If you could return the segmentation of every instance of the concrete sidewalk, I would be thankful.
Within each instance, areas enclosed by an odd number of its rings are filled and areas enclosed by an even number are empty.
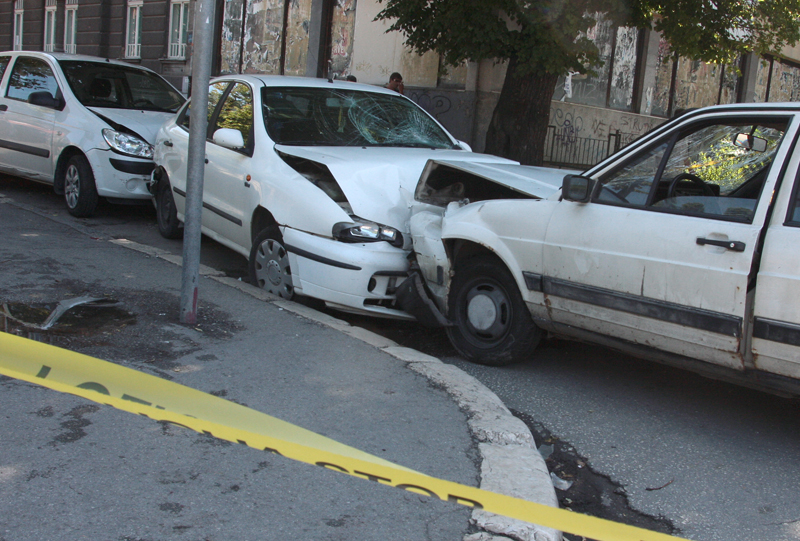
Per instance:
[[[549,475],[525,424],[513,417],[497,397],[476,380],[452,366],[304,306],[274,298],[256,288],[203,268],[197,326],[179,325],[180,261],[166,252],[122,240],[103,239],[0,196],[0,299],[18,321],[40,321],[61,300],[82,296],[113,298],[120,302],[119,308],[102,316],[79,310],[37,338],[226,398],[428,475],[555,505],[556,499]],[[556,540],[556,532],[317,468],[119,411],[6,377],[0,377],[0,540],[85,539],[131,540],[400,539],[492,539],[492,533],[518,539]],[[0,317],[0,329],[27,335],[28,330],[12,319]]]

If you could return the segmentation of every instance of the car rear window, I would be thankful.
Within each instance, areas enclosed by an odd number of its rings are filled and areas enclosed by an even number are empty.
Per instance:
[[[155,73],[134,67],[108,63],[77,60],[60,60],[60,64],[72,91],[83,105],[97,107],[176,112],[186,99],[163,79]]]

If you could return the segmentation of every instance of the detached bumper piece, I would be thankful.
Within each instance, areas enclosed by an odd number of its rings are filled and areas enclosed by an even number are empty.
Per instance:
[[[440,311],[428,293],[423,282],[421,275],[417,272],[412,271],[407,279],[398,286],[396,292],[396,298],[399,305],[402,309],[416,318],[419,323],[428,328],[438,328],[453,325]]]

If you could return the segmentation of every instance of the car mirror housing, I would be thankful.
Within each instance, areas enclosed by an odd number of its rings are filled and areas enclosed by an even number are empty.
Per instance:
[[[594,184],[593,179],[580,175],[569,174],[564,177],[562,184],[562,195],[563,199],[574,202],[585,203],[589,202]]]
[[[738,147],[757,152],[765,152],[767,148],[767,141],[763,138],[754,136],[751,134],[743,133],[739,133],[734,136],[733,144]]]
[[[245,146],[244,140],[240,131],[235,129],[227,128],[220,128],[213,133],[213,142],[228,149],[238,150],[244,148]]]

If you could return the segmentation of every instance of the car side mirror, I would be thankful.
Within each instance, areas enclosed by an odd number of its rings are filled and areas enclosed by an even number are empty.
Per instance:
[[[472,149],[470,145],[463,141],[459,140],[457,140],[457,146],[461,149],[472,153]]]
[[[29,94],[27,101],[29,104],[55,109],[59,109],[61,104],[60,100],[52,96],[51,92],[43,91],[37,91]]]
[[[562,195],[563,199],[574,202],[585,203],[589,202],[593,190],[594,182],[591,178],[580,175],[569,174],[565,176],[562,182]]]
[[[229,149],[238,150],[243,149],[245,145],[241,132],[239,130],[228,128],[220,128],[214,132],[212,139],[214,143]]]
[[[767,148],[767,143],[766,139],[745,133],[739,133],[734,136],[733,144],[738,147],[759,152],[764,152]]]

